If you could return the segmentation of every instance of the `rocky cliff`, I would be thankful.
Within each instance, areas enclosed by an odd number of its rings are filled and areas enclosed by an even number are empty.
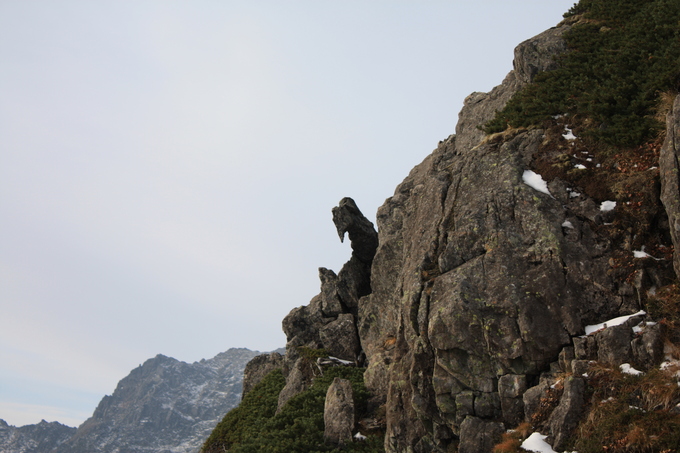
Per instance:
[[[564,449],[589,406],[586,392],[595,393],[592,368],[653,371],[662,359],[678,359],[669,353],[668,323],[656,324],[647,313],[657,292],[677,281],[671,254],[680,237],[680,185],[678,175],[680,100],[668,114],[667,131],[659,166],[655,165],[660,142],[628,154],[596,151],[592,143],[571,133],[575,118],[558,114],[538,128],[511,129],[489,136],[481,130],[518,90],[557,64],[555,57],[567,49],[563,36],[576,21],[576,17],[517,46],[513,71],[491,93],[473,93],[466,100],[455,132],[414,168],[377,213],[377,232],[351,199],[343,199],[332,214],[341,239],[349,232],[353,252],[350,260],[338,274],[320,268],[321,292],[308,305],[294,309],[282,322],[288,341],[283,367],[287,383],[279,395],[279,409],[292,397],[309,387],[315,373],[303,351],[317,350],[366,368],[364,382],[374,396],[374,423],[382,424],[386,452],[490,452],[506,431],[526,421],[543,433],[556,449]],[[680,401],[677,391],[655,410],[669,410]]]

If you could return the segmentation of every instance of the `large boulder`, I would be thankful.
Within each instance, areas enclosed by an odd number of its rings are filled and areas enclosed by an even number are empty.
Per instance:
[[[353,392],[351,382],[348,380],[336,377],[328,388],[324,406],[324,439],[329,443],[337,445],[344,445],[352,442],[352,434],[355,422],[355,409]]]

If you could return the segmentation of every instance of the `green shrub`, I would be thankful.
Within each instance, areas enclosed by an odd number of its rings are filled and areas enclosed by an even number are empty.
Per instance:
[[[581,19],[565,35],[569,51],[558,57],[559,68],[538,75],[533,83],[519,91],[484,129],[488,133],[501,132],[510,126],[515,128],[539,125],[557,115],[567,114],[587,124],[585,135],[614,146],[637,146],[653,138],[663,126],[654,116],[661,92],[678,89],[680,70],[680,2],[672,0],[582,0],[564,16],[577,16]]]
[[[233,445],[239,444],[244,440],[258,435],[262,424],[274,416],[277,406],[279,393],[286,383],[280,368],[271,372],[246,395],[238,406],[227,413],[223,419],[215,428],[202,447],[202,453],[211,453],[224,451],[223,447],[228,449]]]
[[[363,375],[364,369],[352,367],[332,367],[324,370],[324,375],[316,378],[310,388],[290,399],[278,414],[274,415],[277,404],[278,394],[284,383],[280,371],[276,371],[269,375],[245,397],[240,406],[231,411],[217,427],[203,447],[203,453],[213,453],[227,451],[237,453],[266,452],[270,453],[307,452],[332,452],[340,450],[324,443],[323,435],[324,429],[323,415],[326,392],[335,377],[340,377],[352,381],[356,409],[359,415],[365,414],[367,402],[370,395],[363,384]],[[362,442],[355,442],[345,447],[342,452],[383,452],[382,436],[375,435]]]

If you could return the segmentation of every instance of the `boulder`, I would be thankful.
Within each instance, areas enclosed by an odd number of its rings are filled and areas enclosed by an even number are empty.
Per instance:
[[[336,377],[329,387],[326,396],[324,407],[324,438],[326,442],[336,445],[344,445],[352,442],[352,434],[355,423],[355,410],[354,399],[351,382],[348,380]]]

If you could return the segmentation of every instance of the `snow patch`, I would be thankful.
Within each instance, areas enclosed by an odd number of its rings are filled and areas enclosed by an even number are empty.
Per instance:
[[[570,221],[566,220],[562,223],[561,227],[566,228],[574,229],[574,227],[573,225]]]
[[[535,432],[534,432],[521,444],[521,448],[522,448],[528,451],[542,453],[556,453],[552,448],[545,440],[548,436]]]
[[[633,251],[633,254],[635,258],[651,258],[658,261],[663,260],[660,258],[656,258],[644,251],[644,247],[642,250],[637,250]]]
[[[634,368],[628,363],[624,363],[619,366],[619,367],[624,374],[627,374],[637,376],[645,373],[642,372]]]
[[[585,165],[581,164],[577,164],[573,166],[575,167],[573,168],[580,169],[586,169],[587,167]]]
[[[565,133],[563,134],[562,135],[563,138],[570,141],[574,140],[577,138],[573,133],[572,129],[565,127]]]
[[[589,325],[585,326],[585,332],[587,336],[595,332],[605,328],[620,325],[624,323],[629,319],[636,316],[646,315],[646,311],[641,310],[636,313],[615,318],[609,320],[595,325]]]
[[[552,195],[548,189],[546,181],[538,174],[530,170],[525,170],[522,177],[524,183],[536,190],[551,196],[552,198]]]
[[[612,211],[616,206],[616,202],[608,200],[601,203],[600,208],[601,211],[604,212]]]

